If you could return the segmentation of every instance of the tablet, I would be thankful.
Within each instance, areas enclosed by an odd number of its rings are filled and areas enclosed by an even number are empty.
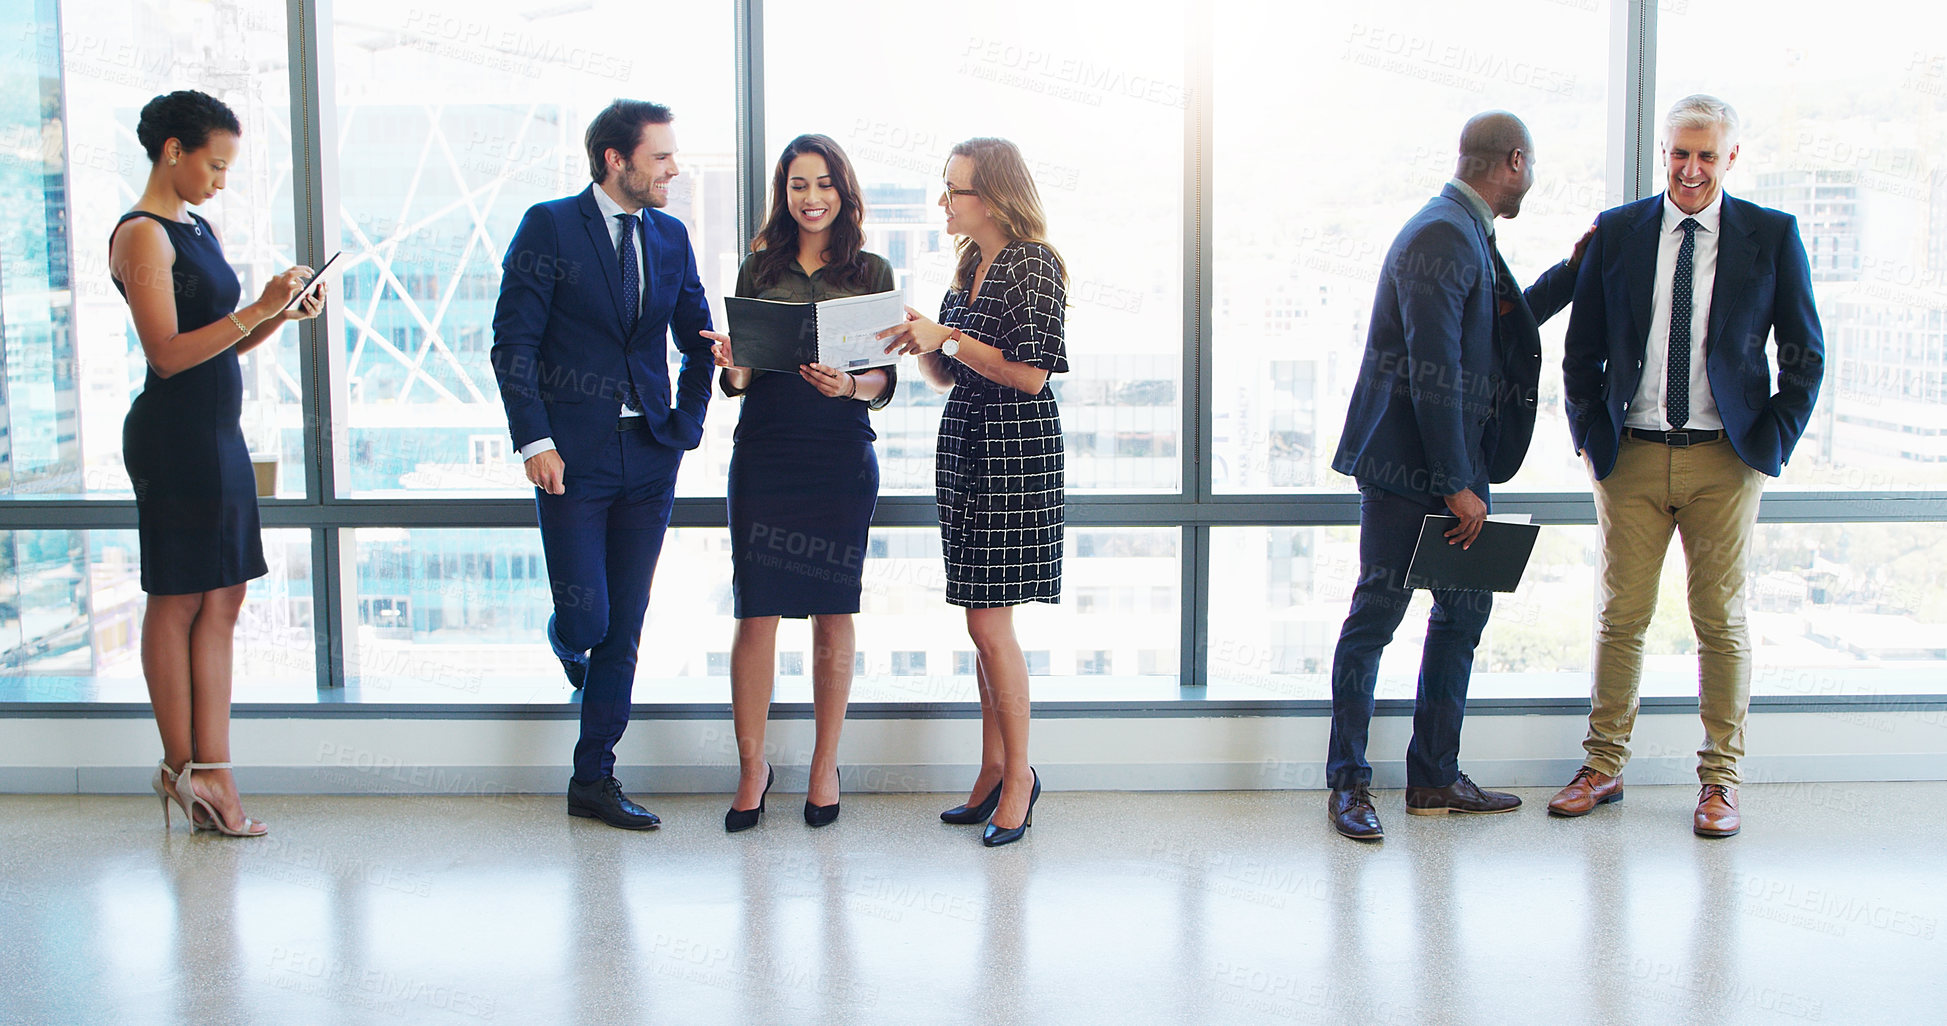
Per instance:
[[[311,293],[316,285],[321,281],[326,270],[342,255],[342,250],[331,255],[327,260],[324,265],[319,268],[301,289],[290,298],[280,313],[289,309]]]

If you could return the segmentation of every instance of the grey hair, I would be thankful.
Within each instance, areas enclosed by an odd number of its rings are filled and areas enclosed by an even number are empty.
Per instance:
[[[1728,143],[1733,146],[1737,143],[1741,128],[1740,117],[1731,105],[1712,95],[1699,93],[1687,96],[1675,102],[1668,111],[1665,121],[1665,131],[1671,133],[1683,129],[1710,129],[1721,125]]]

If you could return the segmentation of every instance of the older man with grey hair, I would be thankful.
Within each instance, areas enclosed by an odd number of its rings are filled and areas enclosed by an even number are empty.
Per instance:
[[[1602,541],[1592,706],[1582,769],[1548,804],[1551,814],[1577,817],[1623,797],[1621,777],[1636,713],[1644,643],[1656,601],[1658,580],[1673,531],[1684,549],[1689,612],[1699,651],[1699,698],[1705,739],[1699,754],[1700,795],[1692,826],[1698,836],[1728,837],[1741,828],[1737,797],[1751,670],[1751,646],[1745,614],[1746,570],[1764,479],[1778,476],[1809,421],[1823,375],[1823,333],[1814,305],[1807,255],[1792,216],[1725,195],[1722,182],[1739,157],[1737,112],[1716,97],[1698,94],[1676,101],[1664,125],[1667,192],[1604,212],[1579,273],[1565,345],[1565,397],[1573,444],[1590,469]]]

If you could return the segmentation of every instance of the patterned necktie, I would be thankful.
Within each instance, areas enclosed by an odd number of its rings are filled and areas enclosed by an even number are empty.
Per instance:
[[[624,213],[615,215],[623,227],[618,246],[624,308],[623,319],[625,331],[632,334],[639,316],[641,284],[635,242],[637,235],[638,215]],[[623,408],[639,412],[643,406],[632,381],[626,380],[619,385],[617,397]]]
[[[623,228],[617,248],[620,265],[623,299],[623,323],[626,330],[632,334],[639,314],[641,285],[635,243],[638,215],[623,213],[614,216],[621,222]]]
[[[1498,250],[1496,234],[1490,233],[1488,237],[1490,253],[1494,268],[1495,275],[1494,290],[1496,297],[1495,309],[1497,320],[1513,312],[1513,296],[1518,292],[1511,273]]]
[[[1691,354],[1693,293],[1693,258],[1695,246],[1695,234],[1700,225],[1695,219],[1686,217],[1679,226],[1685,235],[1677,253],[1673,284],[1667,364],[1668,391],[1666,400],[1667,416],[1671,429],[1680,429],[1688,422],[1690,411]]]

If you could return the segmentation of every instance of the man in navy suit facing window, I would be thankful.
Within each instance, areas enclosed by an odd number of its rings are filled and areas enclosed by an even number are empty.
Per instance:
[[[578,195],[535,205],[527,211],[506,253],[491,354],[512,436],[533,485],[554,607],[546,635],[571,684],[582,691],[581,728],[567,800],[569,813],[628,829],[649,829],[660,821],[626,796],[613,774],[614,748],[627,726],[640,636],[653,573],[671,511],[679,458],[700,443],[711,374],[710,342],[699,334],[712,325],[686,228],[664,212],[670,181],[679,174],[669,108],[641,101],[616,100],[590,123],[585,138],[593,184]],[[672,404],[667,352],[671,332],[683,357]]]
[[[1813,299],[1808,258],[1792,216],[1726,195],[1722,181],[1737,160],[1739,120],[1733,107],[1701,93],[1677,101],[1665,121],[1666,193],[1605,211],[1574,291],[1574,308],[1565,341],[1565,399],[1573,444],[1589,465],[1603,540],[1592,702],[1583,766],[1549,804],[1551,814],[1576,817],[1622,797],[1621,775],[1635,718],[1643,648],[1671,535],[1679,535],[1686,559],[1688,608],[1698,645],[1700,713],[1706,738],[1699,752],[1700,795],[1692,830],[1702,837],[1727,837],[1739,832],[1737,791],[1750,677],[1750,639],[1745,613],[1746,566],[1765,477],[1777,476],[1807,426],[1823,375],[1822,330]]]
[[[1364,355],[1333,468],[1356,479],[1360,490],[1359,581],[1333,657],[1332,718],[1327,765],[1329,818],[1338,833],[1371,841],[1384,835],[1369,790],[1373,771],[1365,758],[1379,662],[1413,595],[1404,579],[1425,515],[1454,515],[1461,523],[1446,533],[1453,544],[1471,545],[1489,509],[1489,484],[1509,480],[1524,460],[1535,422],[1541,354],[1538,326],[1568,302],[1585,238],[1569,261],[1556,264],[1524,292],[1518,287],[1496,244],[1495,220],[1516,217],[1534,180],[1535,146],[1525,125],[1511,114],[1495,110],[1471,118],[1462,130],[1456,175],[1397,234],[1381,271]],[[1406,754],[1407,812],[1418,815],[1507,812],[1520,805],[1515,795],[1480,789],[1457,767],[1459,741],[1474,652],[1491,611],[1492,593],[1436,589],[1423,651],[1411,741]]]

